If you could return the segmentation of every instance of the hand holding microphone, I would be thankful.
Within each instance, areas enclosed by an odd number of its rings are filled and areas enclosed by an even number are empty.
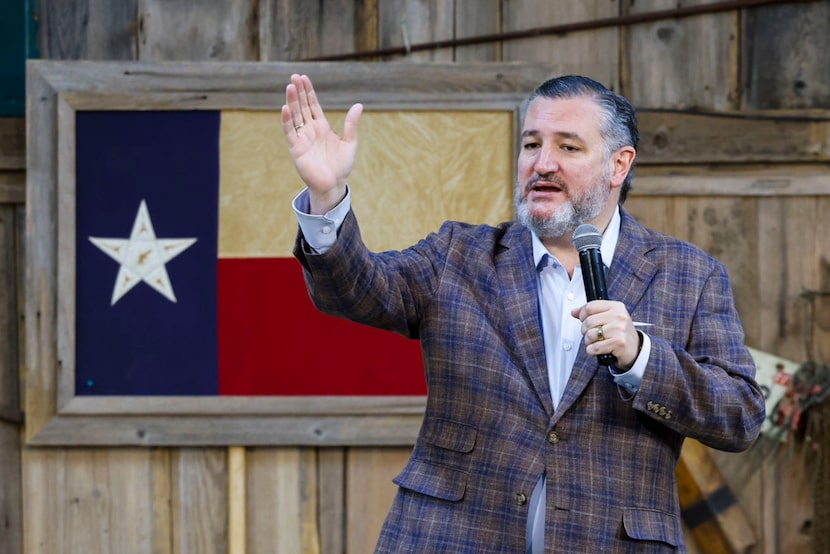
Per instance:
[[[609,300],[605,280],[605,272],[600,251],[602,236],[598,229],[594,226],[589,224],[581,224],[575,231],[573,235],[573,244],[578,251],[587,301],[600,300]],[[597,359],[602,366],[612,366],[617,364],[617,358],[612,354],[598,354]],[[596,327],[599,340],[604,340],[603,326]]]

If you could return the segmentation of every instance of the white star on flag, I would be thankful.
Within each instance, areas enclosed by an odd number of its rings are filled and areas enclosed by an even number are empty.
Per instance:
[[[174,258],[196,242],[197,238],[156,239],[146,202],[141,200],[129,239],[113,238],[88,237],[93,244],[120,264],[112,295],[111,306],[140,282],[143,281],[172,302],[177,302],[165,265],[169,261]]]

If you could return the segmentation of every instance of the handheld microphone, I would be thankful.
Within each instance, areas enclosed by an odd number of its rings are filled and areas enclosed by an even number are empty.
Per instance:
[[[605,280],[605,272],[600,250],[602,239],[602,235],[595,226],[588,224],[580,224],[574,232],[572,241],[579,254],[580,263],[587,300],[608,300],[608,295]],[[616,364],[617,360],[613,354],[601,354],[596,357],[602,366],[611,366]]]

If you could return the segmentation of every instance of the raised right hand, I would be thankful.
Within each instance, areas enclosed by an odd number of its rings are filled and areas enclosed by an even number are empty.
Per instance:
[[[286,88],[286,101],[281,110],[283,129],[295,167],[308,188],[312,214],[321,215],[335,207],[345,197],[346,183],[354,164],[357,147],[357,131],[363,108],[362,104],[354,104],[348,111],[345,119],[343,136],[338,135],[327,121],[308,76],[294,74]]]

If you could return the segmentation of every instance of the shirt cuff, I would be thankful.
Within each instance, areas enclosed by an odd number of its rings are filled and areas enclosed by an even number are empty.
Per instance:
[[[632,394],[636,393],[639,389],[650,354],[651,344],[650,337],[646,334],[638,331],[642,338],[643,343],[639,354],[632,367],[627,371],[623,373],[618,373],[609,368],[616,384],[617,384]]]
[[[319,254],[325,253],[334,244],[339,230],[350,209],[350,190],[347,184],[345,198],[334,208],[323,215],[309,215],[310,207],[309,193],[307,188],[302,191],[294,198],[292,205],[305,241],[312,248]]]

